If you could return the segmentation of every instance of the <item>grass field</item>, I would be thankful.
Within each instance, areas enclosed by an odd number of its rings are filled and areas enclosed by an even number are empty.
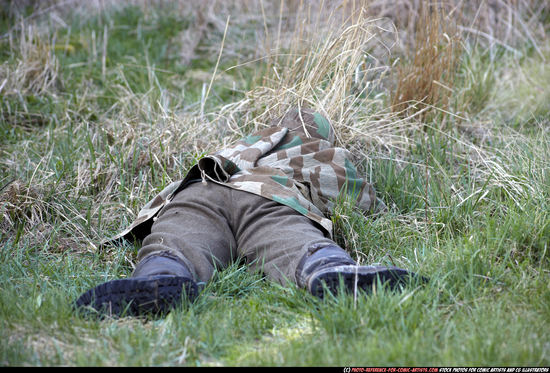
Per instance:
[[[449,1],[438,7],[419,1],[236,1],[174,2],[157,0],[91,1],[2,1],[0,8],[0,366],[137,366],[550,366],[550,356],[550,46],[550,5],[545,1]],[[352,150],[360,169],[389,207],[389,213],[376,217],[364,215],[347,202],[339,201],[333,218],[336,241],[347,248],[360,263],[380,263],[407,268],[430,277],[428,284],[394,293],[382,289],[370,296],[318,300],[301,289],[280,287],[236,264],[217,272],[195,304],[183,304],[163,318],[144,320],[132,318],[94,320],[75,315],[71,303],[85,290],[107,280],[129,276],[135,264],[138,246],[100,248],[97,244],[131,222],[143,204],[170,182],[181,178],[200,157],[266,124],[268,119],[294,106],[309,106],[328,116],[336,130],[338,144]]]

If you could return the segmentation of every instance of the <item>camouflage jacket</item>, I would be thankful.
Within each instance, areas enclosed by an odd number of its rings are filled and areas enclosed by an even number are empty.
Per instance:
[[[200,159],[196,165],[191,168],[184,179],[170,184],[142,208],[134,222],[125,230],[106,242],[112,242],[123,238],[140,240],[150,233],[151,226],[156,216],[175,194],[197,179],[218,183],[236,189],[256,194],[290,207],[319,224],[326,232],[327,236],[332,237],[332,222],[330,217],[335,201],[343,194],[354,199],[358,207],[365,211],[384,208],[384,204],[376,200],[374,188],[360,177],[355,167],[351,162],[349,151],[339,147],[334,147],[334,132],[328,120],[318,113],[307,110],[300,111],[295,110],[272,122],[271,126],[242,139],[232,146]]]

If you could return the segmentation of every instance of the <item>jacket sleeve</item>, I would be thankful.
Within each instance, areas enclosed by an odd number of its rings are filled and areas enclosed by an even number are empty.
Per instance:
[[[255,167],[258,160],[278,145],[288,132],[288,128],[270,127],[257,132],[239,141],[234,146],[222,150],[212,155],[222,160],[222,163],[238,170],[247,170]],[[230,161],[230,163],[225,162]]]

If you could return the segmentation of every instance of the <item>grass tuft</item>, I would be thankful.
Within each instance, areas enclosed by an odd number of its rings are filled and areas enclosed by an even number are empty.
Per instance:
[[[419,120],[429,120],[430,115],[440,112],[446,114],[449,110],[449,99],[453,93],[456,68],[461,54],[461,40],[452,16],[454,12],[446,13],[437,5],[432,6],[424,5],[418,10],[419,14],[416,24],[414,46],[410,51],[410,55],[403,57],[408,60],[397,66],[395,70],[397,75],[395,88],[391,97],[391,106],[393,111],[407,113],[420,111]]]

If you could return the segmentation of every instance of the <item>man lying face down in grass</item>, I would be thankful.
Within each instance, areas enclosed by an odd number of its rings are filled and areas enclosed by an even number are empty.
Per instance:
[[[209,282],[216,268],[222,268],[237,258],[243,258],[252,270],[260,270],[270,279],[285,284],[294,283],[321,298],[326,291],[336,294],[340,288],[353,293],[357,288],[366,291],[378,283],[387,283],[392,289],[416,276],[409,271],[395,267],[358,266],[348,253],[332,240],[332,223],[329,218],[335,201],[342,193],[355,200],[357,206],[366,211],[384,209],[384,204],[376,199],[373,187],[359,177],[347,150],[333,146],[334,134],[329,121],[317,112],[305,110],[294,110],[272,122],[270,127],[259,131],[239,141],[233,146],[203,158],[191,169],[183,180],[170,184],[141,210],[136,221],[112,240],[134,239],[143,240],[135,270],[130,278],[109,281],[84,293],[76,302],[77,307],[89,307],[113,315],[138,315],[168,311],[184,299],[193,300],[198,294],[198,283]]]

